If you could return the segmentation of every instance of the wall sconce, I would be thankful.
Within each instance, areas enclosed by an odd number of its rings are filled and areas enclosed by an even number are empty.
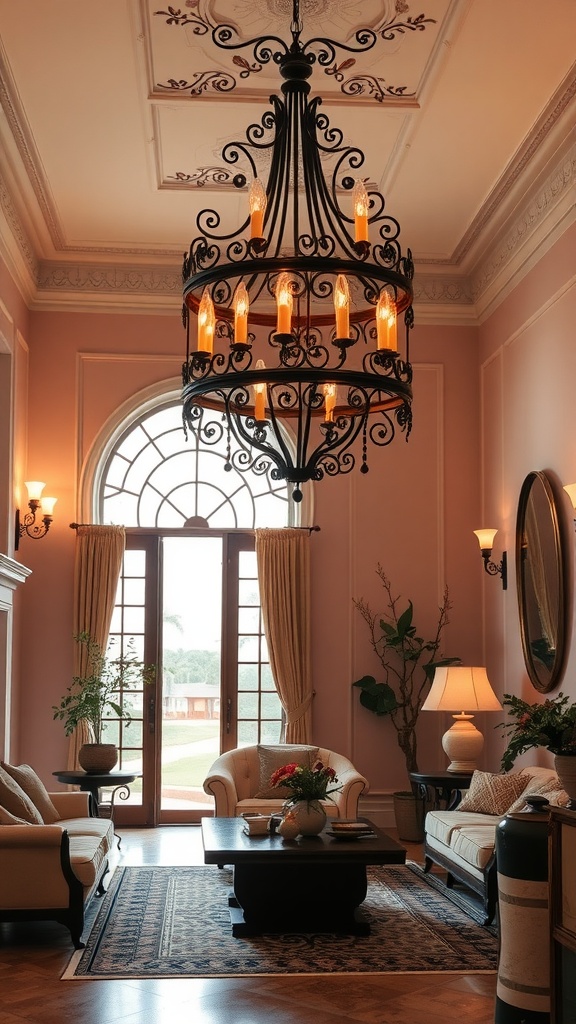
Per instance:
[[[490,575],[500,575],[502,579],[502,586],[505,591],[507,588],[507,551],[503,552],[501,561],[498,565],[490,560],[494,538],[498,529],[481,529],[473,531],[478,539],[484,564],[485,571]]]
[[[563,489],[566,491],[569,497],[575,513],[574,518],[575,526],[576,524],[576,483],[572,483],[574,484],[564,485]]]
[[[53,519],[53,510],[57,499],[53,497],[40,498],[46,483],[38,481],[29,481],[25,483],[28,493],[28,504],[30,511],[25,514],[21,521],[20,516],[20,510],[16,509],[15,520],[15,551],[19,548],[20,537],[26,534],[33,539],[40,539],[45,536],[49,529]],[[42,522],[36,522],[36,514],[41,507],[42,517]]]

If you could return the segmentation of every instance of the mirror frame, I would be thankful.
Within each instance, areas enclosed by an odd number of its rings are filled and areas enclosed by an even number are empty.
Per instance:
[[[560,507],[549,478],[544,471],[533,471],[526,476],[521,489],[518,506],[516,526],[516,577],[521,639],[526,670],[534,688],[541,693],[548,693],[559,684],[565,666],[567,651],[567,621],[569,597],[563,554]],[[529,610],[527,604],[529,595],[526,587],[525,570],[526,550],[524,540],[528,503],[535,487],[541,488],[546,501],[545,520],[537,524],[539,532],[543,529],[551,529],[555,577],[552,581],[554,585],[558,611],[556,626],[557,632],[554,658],[548,674],[550,678],[543,678],[542,663],[535,659],[531,645]]]

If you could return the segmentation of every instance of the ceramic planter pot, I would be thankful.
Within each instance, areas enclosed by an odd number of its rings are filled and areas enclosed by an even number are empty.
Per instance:
[[[116,765],[118,758],[118,751],[116,745],[111,743],[100,744],[94,743],[85,743],[80,749],[78,755],[78,760],[81,767],[88,773],[98,773],[111,771]]]

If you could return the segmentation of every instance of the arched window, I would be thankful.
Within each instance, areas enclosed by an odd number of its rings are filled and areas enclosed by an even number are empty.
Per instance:
[[[145,659],[158,665],[156,688],[145,692],[142,705],[131,709],[131,725],[109,721],[107,738],[118,745],[120,767],[141,773],[142,778],[131,787],[130,805],[124,808],[127,822],[138,825],[197,820],[212,807],[201,787],[206,770],[221,750],[261,742],[280,742],[283,717],[270,666],[260,602],[254,546],[254,528],[299,525],[294,517],[309,513],[293,502],[291,487],[265,473],[240,472],[233,457],[227,470],[226,436],[219,413],[213,411],[199,433],[184,434],[179,393],[166,382],[138,395],[116,412],[116,425],[107,422],[84,468],[81,505],[88,521],[126,526],[126,551],[110,633],[120,648],[129,637]]]
[[[130,527],[172,528],[189,525],[202,525],[220,529],[294,525],[291,521],[294,507],[285,481],[272,481],[268,474],[242,473],[234,466],[226,470],[226,437],[219,418],[214,413],[211,429],[203,429],[201,440],[193,431],[186,440],[182,424],[180,400],[170,396],[158,400],[154,409],[133,415],[119,430],[101,465],[97,490],[97,521],[104,524],[120,524]]]

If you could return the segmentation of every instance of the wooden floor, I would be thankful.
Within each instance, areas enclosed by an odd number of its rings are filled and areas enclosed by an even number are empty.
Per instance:
[[[192,980],[106,981],[60,981],[60,976],[73,952],[66,929],[46,921],[30,924],[0,924],[0,1024],[69,1024],[268,1024],[410,1024],[451,1024],[465,1020],[467,1024],[493,1024],[496,975],[435,974],[290,977]],[[124,830],[117,861],[121,864],[202,864],[201,832],[198,827],[166,827],[153,830]],[[410,859],[421,860],[421,849],[406,843]]]

